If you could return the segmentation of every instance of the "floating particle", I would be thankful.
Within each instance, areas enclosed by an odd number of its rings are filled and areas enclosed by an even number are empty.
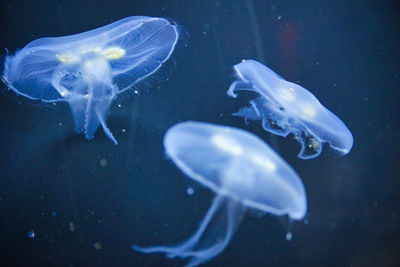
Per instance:
[[[100,161],[100,165],[103,167],[106,167],[107,165],[107,160],[104,158],[103,157]]]
[[[69,225],[69,229],[72,233],[73,232],[76,230],[75,226],[73,222],[70,222]]]
[[[189,187],[186,192],[187,192],[188,195],[193,195],[194,193],[194,189],[190,187]]]
[[[95,241],[94,246],[96,250],[99,250],[103,247],[102,246],[100,242],[96,242]]]
[[[32,239],[35,238],[35,234],[34,230],[30,230],[28,233],[28,237]]]
[[[293,237],[291,232],[287,232],[286,237],[286,241],[291,241],[292,237]]]

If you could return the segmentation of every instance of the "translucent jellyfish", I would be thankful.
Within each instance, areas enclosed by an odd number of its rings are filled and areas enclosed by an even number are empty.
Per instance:
[[[125,18],[100,28],[78,34],[63,37],[49,38],[41,38],[30,43],[13,56],[7,56],[4,65],[3,80],[10,89],[27,98],[47,102],[67,101],[75,123],[75,130],[79,133],[83,133],[87,139],[91,139],[100,125],[108,137],[117,145],[117,142],[106,124],[108,110],[113,100],[119,94],[129,89],[136,83],[154,73],[170,56],[178,40],[178,34],[177,27],[166,20],[161,18],[144,17],[137,16]]]
[[[237,75],[237,80],[233,82],[227,92],[228,95],[235,98],[237,97],[237,91],[253,91],[261,96],[251,101],[249,107],[243,108],[238,112],[232,115],[243,117],[247,120],[262,120],[262,125],[265,130],[271,133],[285,137],[290,133],[294,135],[296,140],[300,142],[302,147],[298,157],[304,159],[309,159],[317,157],[322,151],[323,143],[329,143],[331,147],[343,155],[349,153],[353,145],[353,137],[351,133],[344,123],[334,114],[322,105],[314,95],[304,88],[297,84],[285,80],[266,66],[254,60],[245,60],[233,67]]]
[[[276,215],[283,215],[287,214],[290,218],[298,220],[304,217],[307,207],[305,190],[302,181],[292,168],[264,142],[253,134],[240,129],[199,122],[182,122],[169,129],[164,138],[164,145],[167,154],[182,171],[190,178],[213,190],[217,194],[196,232],[187,240],[177,246],[158,246],[145,248],[134,246],[137,251],[148,253],[166,253],[167,257],[172,258],[176,257],[189,259],[188,266],[195,266],[205,262],[221,253],[229,243],[246,210],[251,209]]]

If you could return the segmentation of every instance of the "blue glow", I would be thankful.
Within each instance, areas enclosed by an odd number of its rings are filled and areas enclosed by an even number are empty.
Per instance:
[[[135,250],[145,253],[166,253],[168,258],[189,258],[188,266],[195,266],[203,263],[220,254],[229,243],[248,207],[259,211],[276,215],[288,215],[291,219],[299,220],[303,218],[307,210],[306,193],[301,179],[289,165],[265,143],[253,134],[240,129],[206,123],[194,122],[184,122],[171,127],[167,132],[164,138],[164,146],[167,154],[182,171],[190,178],[213,190],[217,194],[212,204],[197,230],[191,237],[182,243],[175,246],[158,246],[145,248],[133,246]]]
[[[34,230],[30,230],[28,233],[28,237],[32,239],[35,238],[35,234]]]
[[[189,187],[186,192],[187,192],[188,195],[193,195],[194,193],[194,189],[190,187]]]
[[[79,133],[83,133],[87,139],[91,139],[100,125],[108,137],[116,144],[118,143],[107,126],[107,115],[110,105],[117,95],[131,88],[136,83],[154,73],[170,56],[178,39],[178,32],[176,26],[163,18],[141,17],[129,17],[96,29],[78,34],[62,37],[38,39],[30,43],[13,56],[6,56],[3,79],[9,88],[18,94],[28,98],[48,102],[66,101],[69,105],[75,124],[75,130]]]
[[[304,88],[297,84],[285,80],[266,66],[254,60],[245,60],[233,67],[237,75],[237,80],[232,83],[228,91],[228,95],[235,98],[237,97],[237,91],[250,91],[255,92],[261,96],[249,102],[251,105],[242,109],[233,115],[243,117],[247,120],[261,120],[263,128],[268,132],[285,137],[292,132],[296,139],[301,143],[302,147],[298,157],[304,159],[309,159],[317,157],[322,151],[323,143],[329,143],[331,147],[343,155],[349,153],[353,145],[353,137],[351,133],[344,123],[334,114],[322,105],[314,95]]]

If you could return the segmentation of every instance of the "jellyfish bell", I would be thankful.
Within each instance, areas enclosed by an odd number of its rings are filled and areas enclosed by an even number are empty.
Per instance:
[[[242,109],[233,115],[253,120],[261,120],[263,128],[271,133],[285,137],[291,133],[295,136],[295,139],[301,143],[302,147],[298,156],[303,159],[308,159],[317,157],[322,151],[323,143],[329,143],[331,148],[343,155],[349,153],[353,145],[353,137],[350,131],[342,121],[334,114],[321,104],[317,98],[309,91],[297,84],[285,80],[280,76],[264,65],[254,60],[245,60],[233,67],[238,79],[232,83],[227,92],[229,96],[236,98],[239,91],[250,91],[255,92],[261,96],[249,102],[251,105]]]
[[[153,74],[170,56],[173,51],[179,36],[176,25],[162,18],[135,16],[125,18],[105,26],[89,31],[68,36],[60,37],[41,38],[33,41],[13,55],[7,56],[4,63],[4,71],[2,79],[11,90],[18,94],[30,99],[46,102],[66,101],[69,105],[75,124],[75,130],[80,133],[84,133],[87,139],[92,139],[94,133],[101,124],[107,136],[117,145],[117,142],[106,124],[108,110],[115,97],[129,89],[135,84]]]
[[[246,131],[234,128],[199,122],[184,122],[171,127],[167,132],[164,138],[164,145],[166,153],[183,172],[190,178],[213,190],[216,194],[212,205],[194,235],[186,241],[176,246],[167,247],[163,246],[145,248],[135,247],[136,250],[146,253],[164,252],[169,257],[190,258],[188,266],[194,266],[202,263],[221,253],[228,244],[245,212],[249,208],[276,215],[288,215],[291,219],[299,220],[303,218],[307,210],[306,195],[302,181],[292,168],[258,137]],[[211,235],[217,229],[224,229],[224,232],[217,235]]]
[[[184,122],[171,127],[167,132],[164,138],[164,146],[167,154],[187,176],[212,189],[215,193],[224,195],[240,201],[247,206],[280,215],[288,214],[295,219],[300,219],[304,216],[306,208],[304,187],[300,179],[293,169],[263,141],[249,132],[235,128],[199,122]],[[283,196],[286,203],[279,205],[270,205],[270,203],[284,202],[276,196]],[[286,194],[291,197],[285,198]]]

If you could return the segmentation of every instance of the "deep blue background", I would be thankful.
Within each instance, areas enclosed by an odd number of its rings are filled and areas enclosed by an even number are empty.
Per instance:
[[[182,1],[58,1],[43,1],[1,1],[1,28],[0,48],[8,48],[12,53],[34,39],[47,36],[63,36],[96,28],[127,16],[142,15],[170,18],[180,26],[181,38],[172,57],[155,76],[139,86],[140,94],[118,99],[112,106],[108,124],[120,144],[115,147],[100,129],[93,140],[88,141],[73,132],[73,122],[66,105],[51,106],[26,101],[2,86],[0,99],[0,265],[113,266],[175,266],[184,262],[165,259],[163,255],[144,255],[131,250],[131,245],[175,244],[187,238],[195,229],[207,210],[214,194],[187,179],[163,154],[162,136],[169,127],[181,120],[200,120],[248,129],[270,143],[270,136],[255,121],[246,127],[242,119],[229,115],[247,103],[245,99],[233,100],[226,96],[226,90],[233,79],[232,66],[245,58],[261,59],[256,50],[253,27],[247,1],[216,0]],[[290,81],[296,81],[316,95],[326,107],[343,119],[354,135],[355,144],[350,154],[340,159],[327,147],[319,158],[307,161],[296,158],[300,146],[291,138],[277,138],[281,156],[290,163],[303,179],[307,191],[309,208],[306,225],[303,221],[294,223],[292,242],[285,242],[286,221],[272,216],[258,217],[251,213],[245,217],[232,241],[222,254],[206,265],[213,266],[310,266],[315,265],[346,266],[398,266],[400,262],[398,251],[400,236],[400,119],[400,34],[399,7],[388,1],[289,1],[254,1],[253,5],[266,64]],[[185,191],[189,185],[195,187],[195,194],[189,197]],[[32,228],[37,233],[33,240],[27,236]],[[108,165],[101,167],[100,159],[106,159]],[[99,250],[94,247],[96,241],[102,246]]]

